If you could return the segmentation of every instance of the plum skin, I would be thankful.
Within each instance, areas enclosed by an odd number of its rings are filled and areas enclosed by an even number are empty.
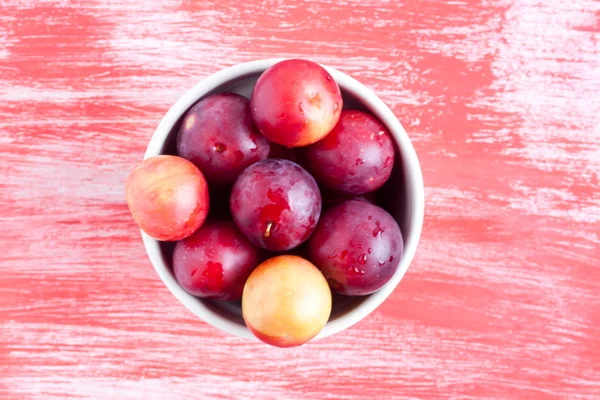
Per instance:
[[[332,295],[328,284],[321,272],[313,264],[299,256],[287,255],[282,255],[270,259],[264,262],[253,271],[245,284],[242,297],[242,312],[245,323],[251,332],[259,339],[268,344],[279,347],[292,347],[301,345],[312,339],[320,332],[327,322],[331,313],[332,301]]]
[[[344,110],[337,125],[333,129],[324,139],[303,149],[305,165],[319,183],[324,187],[344,193],[356,195],[367,193],[379,189],[389,178],[392,172],[395,157],[393,140],[387,128],[373,116],[364,112],[356,110]]]
[[[231,221],[212,220],[207,222],[197,231],[192,235],[176,243],[173,255],[173,271],[177,281],[187,292],[197,297],[228,301],[236,300],[241,297],[244,284],[252,271],[260,262],[260,250],[253,246]]]
[[[310,174],[297,164],[289,160],[277,159],[268,159],[256,163],[247,168],[237,179],[232,190],[230,200],[231,213],[237,226],[249,239],[254,244],[264,249],[274,251],[284,251],[292,249],[306,241],[317,225],[321,211],[321,195],[317,184]]]
[[[398,225],[391,215],[378,206],[361,201],[349,200],[324,212],[316,229],[307,244],[309,258],[325,275],[332,288],[343,295],[356,296],[368,295],[380,289],[390,280],[396,271],[403,252],[403,243],[402,234]]]
[[[270,143],[258,130],[253,122],[248,99],[235,93],[218,93],[204,98],[195,104],[186,114],[181,125],[177,139],[177,151],[179,155],[193,162],[204,174],[211,186],[227,186],[232,184],[240,173],[248,166],[255,162],[268,158]]]
[[[318,64],[307,60],[292,59],[279,62],[267,69],[259,78],[253,90],[251,98],[251,109],[254,120],[259,130],[272,142],[288,147],[295,147],[304,146],[317,142],[330,132],[338,121],[343,104],[340,88],[328,72]]]
[[[144,232],[155,239],[163,241],[176,241],[189,236],[203,224],[209,211],[209,194],[206,181],[201,171],[189,161],[180,157],[168,155],[162,155],[149,158],[138,164],[130,174],[126,182],[126,198],[129,209],[135,221]]]

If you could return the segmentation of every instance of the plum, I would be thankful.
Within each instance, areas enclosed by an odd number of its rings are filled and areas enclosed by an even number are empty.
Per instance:
[[[177,282],[189,293],[198,297],[229,301],[239,299],[242,294],[243,287],[249,275],[260,262],[260,250],[253,246],[244,235],[240,232],[232,221],[211,220],[206,222],[201,228],[192,235],[176,243],[173,255],[173,269]]]
[[[321,198],[318,186],[310,174],[297,164],[289,160],[277,159],[268,159],[256,163],[247,168],[237,179],[232,190],[230,200],[231,213],[235,222],[241,231],[256,245],[262,248],[273,251],[283,251],[292,249],[306,241],[315,228],[321,212]]]
[[[283,255],[269,259],[258,266],[252,273],[245,284],[242,297],[242,312],[245,323],[253,334],[262,341],[268,344],[279,347],[289,347],[298,346],[305,343],[313,338],[320,332],[327,322],[331,313],[332,301],[331,291],[322,273],[310,262],[300,257],[291,255]]]
[[[344,110],[337,125],[324,139],[303,149],[305,165],[319,183],[324,187],[348,194],[359,195],[381,188],[391,175],[395,157],[393,141],[387,128],[373,116],[364,112],[356,110]]]
[[[209,195],[206,181],[201,171],[189,161],[180,157],[167,155],[161,155],[146,159],[133,170],[126,181],[126,198],[129,209],[135,221],[142,230],[150,236],[160,241],[172,241],[179,240],[191,235],[195,231],[204,223],[209,209]]]
[[[325,211],[316,229],[307,244],[309,258],[325,275],[332,288],[342,294],[352,296],[366,295],[377,291],[389,281],[396,271],[403,252],[403,240],[399,226],[390,214],[380,207],[363,201],[349,200]]]
[[[248,99],[235,93],[219,93],[204,98],[197,103],[186,113],[177,137],[177,151],[179,155],[193,162],[203,173],[211,186],[227,186],[232,184],[240,173],[247,167],[255,162],[266,159],[269,153],[269,142],[257,129],[252,119]]]
[[[318,64],[307,60],[289,59],[275,64],[264,72],[259,78],[253,90],[251,98],[251,108],[255,123],[260,131],[271,141],[287,147],[296,147],[308,145],[316,142],[321,139],[331,131],[339,119],[343,104],[341,93],[337,84],[326,70]]]

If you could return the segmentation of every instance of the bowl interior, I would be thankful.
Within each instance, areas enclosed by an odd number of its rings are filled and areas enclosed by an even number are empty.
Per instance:
[[[318,337],[324,337],[337,332],[357,322],[372,311],[387,297],[402,278],[415,251],[422,224],[422,181],[420,169],[414,150],[402,127],[393,114],[375,95],[356,81],[336,70],[329,69],[341,88],[345,109],[358,109],[373,113],[389,128],[395,141],[396,159],[391,177],[378,193],[379,201],[396,219],[403,233],[405,249],[398,271],[387,285],[376,293],[362,297],[350,297],[334,294],[333,308],[329,322]],[[196,298],[186,293],[177,285],[172,273],[172,261],[173,243],[157,242],[142,233],[147,250],[155,268],[164,282],[178,299],[197,315],[213,326],[242,337],[253,338],[245,326],[241,311],[241,301],[233,302],[225,302]],[[204,92],[204,97],[211,94],[228,91],[234,92],[249,98],[259,75],[275,60],[269,60],[264,66],[245,73],[234,73],[220,84]],[[186,109],[180,107],[176,122],[169,127],[165,138],[159,137],[160,143],[151,143],[145,157],[157,154],[176,154],[176,137],[185,112],[199,99],[189,92],[178,103],[184,100]],[[159,124],[155,137],[162,128]],[[177,105],[168,113],[174,111]]]

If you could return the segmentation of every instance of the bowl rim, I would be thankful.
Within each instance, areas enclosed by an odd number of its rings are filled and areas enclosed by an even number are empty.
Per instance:
[[[387,105],[372,91],[355,79],[334,68],[320,64],[328,71],[343,91],[350,94],[368,108],[390,131],[402,156],[406,186],[411,188],[407,192],[410,206],[408,212],[411,216],[412,224],[409,232],[402,232],[406,239],[404,251],[397,270],[388,283],[379,290],[370,295],[354,308],[328,322],[314,340],[336,334],[357,323],[375,310],[388,297],[401,281],[414,257],[421,234],[424,216],[424,185],[419,161],[408,135],[398,119]],[[173,128],[188,109],[203,97],[235,80],[258,75],[274,64],[290,58],[270,58],[241,63],[221,70],[203,79],[183,94],[171,107],[157,126],[146,149],[144,159],[162,154],[165,142]],[[188,310],[207,323],[223,332],[247,339],[257,340],[247,327],[225,317],[183,290],[176,281],[164,259],[160,246],[160,242],[141,231],[143,242],[151,263],[162,281],[169,290]]]

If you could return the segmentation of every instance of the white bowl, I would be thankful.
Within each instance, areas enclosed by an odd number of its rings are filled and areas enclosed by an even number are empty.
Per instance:
[[[382,289],[368,296],[351,298],[334,296],[334,305],[330,319],[317,338],[323,338],[337,333],[358,322],[375,310],[391,293],[399,283],[407,270],[416,250],[422,227],[424,214],[424,189],[420,165],[414,149],[406,132],[391,110],[370,90],[353,78],[335,69],[324,66],[340,86],[344,99],[344,108],[361,108],[374,114],[387,126],[395,141],[397,156],[392,176],[386,185],[389,194],[387,208],[398,222],[402,230],[404,241],[404,252],[396,272],[391,279]],[[185,93],[170,109],[157,127],[146,150],[144,159],[161,154],[174,154],[174,144],[181,118],[190,107],[206,95],[224,91],[234,91],[249,98],[255,83],[261,73],[281,59],[266,59],[239,64],[220,71],[206,78]],[[221,302],[197,298],[184,291],[175,280],[171,267],[172,244],[160,242],[142,232],[143,241],[151,262],[162,281],[177,299],[203,321],[227,333],[248,339],[257,340],[246,327],[241,316],[240,302]]]

